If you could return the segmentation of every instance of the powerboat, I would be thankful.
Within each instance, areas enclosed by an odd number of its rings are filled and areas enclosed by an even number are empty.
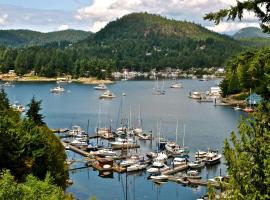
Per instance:
[[[199,176],[199,172],[196,170],[190,170],[188,171],[187,171],[186,175],[184,175],[185,178],[194,179],[201,179],[201,176]]]
[[[197,161],[191,162],[188,164],[191,169],[196,169],[203,168],[205,166],[204,162],[200,161],[201,160],[195,160]]]
[[[169,87],[172,88],[182,88],[182,84],[180,83],[174,83]]]
[[[140,134],[138,134],[139,139],[142,140],[151,140],[151,135],[144,133]]]
[[[155,162],[154,162],[152,166],[148,169],[147,168],[147,172],[151,174],[161,172],[166,170],[170,168],[169,167],[163,163]]]
[[[168,176],[166,175],[153,175],[149,177],[151,178],[149,179],[151,179],[155,181],[167,181],[168,180]]]
[[[188,162],[187,158],[179,157],[175,157],[172,162],[172,165],[175,166],[185,165],[189,163]]]
[[[134,144],[133,139],[129,139],[125,138],[124,139],[120,138],[117,138],[117,140],[113,142],[110,142],[111,146],[113,146],[124,147],[129,145]]]
[[[95,90],[107,90],[107,89],[106,85],[102,83],[103,84],[100,84],[94,87]]]
[[[219,163],[222,156],[220,153],[219,155],[217,151],[213,151],[209,150],[207,153],[205,159],[204,157],[202,161],[207,165],[213,165]]]
[[[140,160],[139,156],[136,156],[134,155],[129,158],[125,160],[123,160],[120,164],[120,166],[125,167],[127,167],[134,164],[138,163],[139,160],[140,162]]]
[[[202,151],[200,151],[200,150],[196,152],[195,155],[196,160],[197,159],[201,159],[206,157],[207,153],[208,152]]]
[[[55,93],[60,93],[65,91],[65,89],[63,87],[59,86],[56,87],[51,89],[50,92]]]
[[[138,163],[131,165],[127,167],[127,172],[133,171],[137,171],[145,169],[147,166],[148,165],[144,164],[143,164]]]
[[[107,156],[116,156],[116,152],[113,151],[109,149],[101,149],[97,151],[96,150],[95,155],[104,157]]]
[[[102,99],[111,99],[117,97],[110,91],[109,90],[105,91],[102,95],[101,94],[99,98]]]

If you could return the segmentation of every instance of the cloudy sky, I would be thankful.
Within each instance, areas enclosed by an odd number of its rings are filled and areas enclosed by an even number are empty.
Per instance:
[[[235,4],[235,0],[22,0],[0,0],[0,29],[30,29],[45,32],[69,29],[77,29],[95,32],[99,30],[103,27],[110,21],[114,20],[124,15],[134,12],[146,12],[153,13],[179,20],[185,20],[197,23],[217,32],[230,34],[233,33],[241,28],[249,26],[259,26],[254,17],[250,13],[245,13],[245,19],[240,22],[224,22],[217,26],[215,26],[212,22],[204,21],[202,18],[206,12],[216,11],[221,8],[225,8]]]

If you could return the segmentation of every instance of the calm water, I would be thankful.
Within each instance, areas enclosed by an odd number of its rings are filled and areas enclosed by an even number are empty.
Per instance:
[[[188,98],[188,92],[198,90],[205,91],[216,84],[216,80],[204,82],[193,80],[180,80],[184,88],[180,89],[170,89],[170,81],[165,82],[166,95],[152,96],[152,89],[155,83],[152,81],[124,81],[108,86],[110,90],[116,94],[117,98],[110,100],[99,100],[100,91],[95,91],[92,86],[72,83],[65,86],[66,92],[59,94],[53,94],[49,92],[50,88],[54,87],[55,83],[17,83],[15,87],[6,88],[9,97],[11,102],[18,101],[25,105],[29,102],[33,95],[42,100],[42,112],[45,116],[46,123],[52,128],[59,128],[70,127],[75,124],[79,125],[86,130],[89,119],[89,132],[93,133],[97,124],[97,120],[100,109],[101,113],[100,119],[103,126],[119,127],[119,115],[121,106],[123,115],[128,117],[130,105],[132,112],[132,121],[134,125],[138,124],[138,120],[139,104],[141,108],[142,124],[144,130],[152,130],[156,135],[156,126],[157,120],[161,120],[162,126],[161,131],[166,138],[171,139],[175,139],[175,134],[176,120],[179,119],[178,142],[182,144],[183,136],[183,127],[185,124],[186,130],[185,145],[191,148],[191,155],[199,149],[205,150],[209,147],[222,151],[223,142],[225,138],[229,137],[231,131],[236,130],[238,120],[241,113],[235,111],[230,107],[215,106],[211,103],[200,103]],[[114,199],[116,200],[125,199],[125,194],[126,174],[119,175],[115,173],[112,178],[103,178],[99,176],[97,171],[93,171],[91,168],[71,172],[70,176],[74,183],[67,191],[74,193],[77,198],[82,199],[88,199],[95,196],[99,199]],[[138,173],[127,175],[128,193],[128,199],[196,199],[205,193],[205,187],[200,187],[195,188],[185,187],[178,184],[169,182],[162,185],[157,185],[147,179],[147,173]],[[223,163],[210,169],[203,169],[201,175],[205,178],[211,178],[221,173],[225,176],[226,172]],[[155,143],[145,142],[141,144],[141,152],[145,152],[155,147]],[[68,152],[69,157],[83,158],[73,153]],[[126,96],[122,97],[121,92],[126,92]]]

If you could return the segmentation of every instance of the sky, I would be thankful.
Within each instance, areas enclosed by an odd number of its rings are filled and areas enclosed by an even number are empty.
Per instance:
[[[157,14],[164,16],[170,19],[184,20],[200,24],[209,29],[220,33],[231,34],[242,28],[250,26],[260,27],[255,17],[249,13],[244,13],[244,18],[242,21],[230,22],[225,21],[216,26],[211,22],[202,20],[205,13],[217,11],[222,8],[227,8],[230,6],[235,4],[236,0],[0,0],[0,29],[27,29],[46,32],[70,29],[75,29],[96,32],[103,28],[107,23],[130,13],[137,12],[145,12]]]

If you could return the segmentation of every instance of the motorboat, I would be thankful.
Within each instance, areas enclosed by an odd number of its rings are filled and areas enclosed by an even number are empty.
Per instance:
[[[50,90],[50,92],[55,93],[61,93],[65,91],[65,89],[63,87],[59,86],[55,87]]]
[[[99,98],[102,99],[111,99],[117,97],[110,91],[109,90],[105,91],[102,95],[101,94]]]
[[[151,135],[144,133],[140,133],[139,135],[138,133],[138,138],[141,140],[151,140]]]
[[[172,162],[172,165],[175,166],[185,165],[189,163],[188,162],[187,158],[181,157],[175,157]]]
[[[95,90],[107,90],[107,89],[106,85],[102,83],[103,84],[100,84],[94,87]]]
[[[154,162],[152,166],[148,169],[147,168],[147,172],[151,174],[161,172],[166,170],[170,168],[169,167],[163,163],[155,162]]]
[[[117,155],[116,152],[113,151],[109,149],[101,149],[97,151],[96,150],[95,155],[103,157],[108,156],[116,156]]]
[[[167,142],[165,146],[165,149],[170,153],[173,155],[186,155],[190,152],[189,151],[187,148],[183,148],[179,146],[179,145],[174,142],[170,141],[172,142]]]
[[[70,144],[78,146],[87,146],[87,143],[84,141],[82,141],[77,138],[73,140],[70,142]]]
[[[189,179],[201,179],[201,176],[199,176],[199,172],[196,170],[188,170],[190,171],[186,171],[188,172],[183,176]]]
[[[117,138],[116,141],[112,142],[110,142],[111,146],[113,146],[124,147],[129,145],[134,144],[134,143],[133,139],[121,138]]]
[[[206,157],[207,153],[208,152],[202,151],[200,151],[200,150],[195,153],[195,158],[198,159],[202,159]]]
[[[188,164],[191,169],[196,169],[203,168],[205,166],[204,162],[201,161],[201,160],[197,160],[193,162],[191,162]]]
[[[254,109],[250,107],[247,107],[243,109],[243,111],[249,113],[254,112]]]
[[[182,88],[182,84],[180,83],[174,83],[169,87],[172,88]]]
[[[135,155],[131,156],[131,157],[127,159],[122,161],[121,163],[120,161],[120,166],[125,167],[135,164],[140,161],[140,157]]]
[[[242,110],[242,108],[241,107],[237,105],[237,106],[234,107],[234,110],[239,111],[237,110]]]
[[[148,165],[144,164],[143,164],[138,163],[131,165],[127,167],[127,172],[133,171],[137,171],[145,169],[147,166]]]
[[[75,126],[72,126],[71,130],[68,131],[68,135],[75,137],[82,137],[87,135],[85,131],[81,129],[81,127],[77,125],[73,125]]]
[[[204,157],[202,161],[207,165],[213,165],[219,163],[222,156],[220,153],[219,155],[217,151],[215,151],[209,150],[206,155],[205,158]]]
[[[15,87],[14,83],[13,85],[12,82],[6,82],[2,84],[4,87]]]
[[[202,92],[198,92],[196,91],[194,92],[190,92],[190,93],[189,97],[195,99],[200,99],[202,94]]]
[[[149,179],[151,179],[155,181],[167,181],[168,180],[168,176],[166,175],[153,175],[149,177],[151,178]]]
[[[142,128],[134,128],[134,130],[133,130],[135,134],[138,134],[136,135],[141,134],[142,134],[143,130],[142,132]]]

